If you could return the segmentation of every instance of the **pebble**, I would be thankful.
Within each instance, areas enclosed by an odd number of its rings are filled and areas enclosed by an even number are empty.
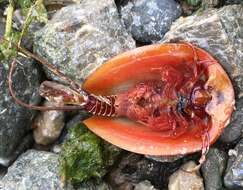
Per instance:
[[[229,151],[229,159],[227,164],[227,168],[224,177],[224,184],[227,188],[232,189],[243,189],[243,139],[241,139],[234,149]]]
[[[189,172],[185,171],[188,170],[188,171],[196,167],[196,166],[195,162],[191,161],[185,163],[181,168],[170,176],[169,181],[168,190],[204,190],[203,180],[199,173],[200,172]]]
[[[205,185],[205,190],[222,190],[223,186],[223,174],[226,168],[227,158],[227,154],[223,151],[220,150],[216,148],[210,148],[210,149],[207,155],[206,160],[202,166],[201,171],[202,169],[202,174],[204,179]]]
[[[64,116],[64,112],[62,111],[53,110],[51,111],[46,111],[39,113],[39,114],[32,124],[34,139],[37,144],[46,145],[52,144],[53,143],[57,140],[60,135],[65,123],[64,122],[65,117]],[[55,103],[46,101],[44,104],[44,106],[60,106],[60,104]]]

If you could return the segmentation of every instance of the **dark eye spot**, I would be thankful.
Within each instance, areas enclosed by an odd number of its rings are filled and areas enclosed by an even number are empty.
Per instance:
[[[140,98],[137,102],[137,106],[138,105],[141,107],[145,107],[146,103],[146,99],[144,97]]]
[[[154,110],[153,115],[155,117],[159,117],[160,115],[160,111],[158,107]]]
[[[163,86],[159,84],[156,86],[155,86],[154,90],[157,94],[161,94],[163,90]]]
[[[187,98],[183,96],[179,96],[179,101],[177,105],[177,111],[181,113],[183,113],[185,108],[187,107]]]

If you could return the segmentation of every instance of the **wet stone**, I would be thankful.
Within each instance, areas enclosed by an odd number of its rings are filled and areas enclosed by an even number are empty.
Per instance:
[[[224,178],[224,184],[227,188],[236,190],[240,190],[243,189],[243,139],[242,139],[233,150],[229,150],[228,155],[229,153],[229,159],[227,165],[227,167]]]
[[[192,172],[187,172],[187,170],[189,171],[196,167],[196,166],[195,162],[191,161],[190,161],[185,164],[177,171],[170,176],[169,181],[168,190],[204,190],[203,180],[198,171]]]
[[[226,153],[220,150],[215,148],[211,148],[208,153],[207,156],[207,158],[201,169],[205,184],[205,190],[222,190],[223,186],[223,181],[222,177],[226,167],[227,157]]]
[[[34,129],[33,133],[35,141],[38,144],[47,145],[52,143],[56,141],[60,135],[65,123],[64,122],[64,112],[62,111],[52,110],[54,111],[47,111],[39,113],[39,114],[35,119],[32,125],[33,130]],[[46,101],[44,105],[45,106],[60,106],[60,104],[50,102]]]
[[[155,42],[161,40],[164,35],[169,29],[173,21],[177,19],[181,14],[181,10],[180,6],[176,1],[172,0],[149,0],[151,1],[143,0],[130,0],[125,6],[121,7],[121,14],[125,24],[128,30],[132,34],[134,39],[141,42],[148,43]]]
[[[72,78],[79,80],[86,78],[91,73],[100,66],[107,60],[116,55],[127,50],[135,47],[135,43],[131,36],[126,31],[125,27],[121,21],[115,4],[113,0],[93,0],[91,1],[81,1],[80,5],[70,5],[59,10],[47,24],[44,28],[36,32],[35,45],[35,51],[41,56],[47,59],[51,63],[58,67],[63,73]],[[52,76],[53,79],[57,79],[57,77]]]
[[[162,163],[158,162],[148,159],[141,155],[130,153],[124,156],[118,164],[117,162],[117,167],[112,169],[112,171],[107,175],[108,183],[111,184],[112,188],[120,190],[133,190],[140,182],[148,180],[155,189],[160,189],[167,188],[168,183],[168,179],[171,174],[179,168],[180,162],[168,163]]]
[[[0,66],[0,87],[1,91],[0,96],[0,124],[1,122],[0,131],[0,165],[8,166],[12,160],[14,160],[17,155],[23,151],[33,143],[32,138],[27,135],[31,129],[31,122],[35,114],[34,110],[27,109],[16,104],[10,96],[8,90],[7,77],[8,73],[9,63],[1,61]],[[38,73],[37,67],[33,64],[31,60],[20,58],[18,58],[19,62],[18,67],[14,75],[13,80],[15,91],[18,97],[25,102],[35,104],[39,102],[40,98],[38,94],[38,88],[40,79],[40,75]]]
[[[236,100],[236,109],[233,114],[232,119],[228,127],[230,131],[232,126],[233,127],[238,129],[234,131],[241,131],[243,126],[242,124],[243,120],[242,113],[243,103],[240,98],[243,98],[243,79],[242,75],[243,71],[243,66],[242,62],[243,56],[243,37],[242,33],[243,29],[243,5],[232,5],[217,9],[213,9],[204,11],[189,17],[183,18],[182,17],[175,21],[171,27],[170,31],[166,34],[164,38],[161,42],[178,41],[178,40],[187,41],[192,43],[204,49],[213,55],[220,63],[224,68],[229,75],[232,81],[234,87]],[[228,134],[231,135],[223,139],[227,139],[227,142],[231,142],[235,140],[240,137],[241,133],[233,133],[235,134],[225,132],[224,136]]]

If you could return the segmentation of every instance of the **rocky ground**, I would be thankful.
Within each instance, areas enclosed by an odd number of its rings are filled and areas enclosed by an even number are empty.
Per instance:
[[[199,171],[189,173],[184,171],[194,167],[201,153],[172,157],[154,157],[127,152],[104,142],[86,129],[80,122],[90,116],[83,112],[73,112],[53,111],[41,113],[29,110],[15,104],[9,95],[7,85],[8,61],[1,61],[0,68],[0,189],[6,190],[57,189],[102,190],[204,190],[229,190],[243,189],[243,141],[242,137],[243,115],[243,1],[239,0],[183,0],[148,0],[65,0],[59,1],[49,0],[45,2],[48,13],[48,20],[46,24],[37,24],[32,26],[31,36],[24,44],[40,56],[45,58],[57,67],[70,78],[82,81],[107,60],[120,53],[147,44],[168,42],[172,40],[179,40],[191,42],[208,51],[221,63],[232,81],[235,90],[236,106],[231,121],[217,142],[211,147],[206,160]],[[34,104],[42,103],[48,105],[53,103],[42,101],[37,90],[42,80],[47,78],[61,81],[57,77],[49,73],[47,68],[41,68],[30,59],[19,56],[18,59],[20,63],[19,68],[14,76],[14,81],[16,92],[23,101]],[[4,12],[8,3],[0,0],[0,36],[3,36],[6,19]],[[20,25],[24,23],[17,10],[14,15],[14,21]],[[87,163],[83,160],[87,155],[91,156]],[[65,170],[65,174],[60,174],[60,170]]]

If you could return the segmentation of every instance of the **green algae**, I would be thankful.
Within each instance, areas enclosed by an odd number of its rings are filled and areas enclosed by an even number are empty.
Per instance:
[[[60,170],[62,179],[66,182],[77,183],[83,182],[92,179],[99,179],[103,177],[107,172],[108,167],[114,164],[115,159],[116,159],[120,152],[117,148],[112,145],[106,143],[94,134],[87,129],[83,124],[78,124],[69,130],[69,137],[63,145],[62,152],[60,156]]]

